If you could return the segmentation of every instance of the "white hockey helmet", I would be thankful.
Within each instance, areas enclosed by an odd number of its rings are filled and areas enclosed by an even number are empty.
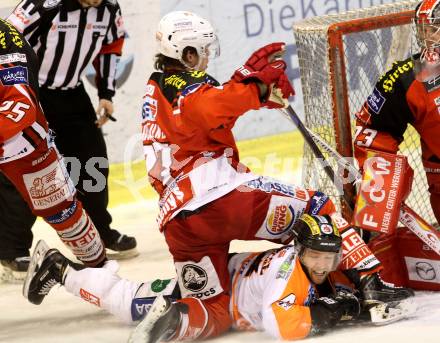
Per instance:
[[[158,45],[158,52],[168,57],[179,60],[184,63],[183,58],[183,50],[187,47],[193,47],[197,52],[200,57],[213,58],[217,57],[220,53],[218,41],[213,28],[209,21],[193,13],[186,11],[175,11],[167,14],[160,20],[156,34],[156,38]]]

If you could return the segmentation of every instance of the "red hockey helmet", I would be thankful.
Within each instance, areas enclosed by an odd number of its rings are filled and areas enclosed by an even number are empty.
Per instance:
[[[440,0],[424,0],[418,4],[415,11],[415,17],[414,21],[416,26],[417,32],[417,39],[419,44],[421,48],[431,48],[440,47]]]
[[[420,49],[420,54],[413,50],[412,55],[414,63],[414,71],[416,79],[422,82],[427,82],[439,78],[440,74],[440,0],[424,0],[418,4],[415,10],[415,16],[414,20],[416,31],[416,35],[417,43]]]

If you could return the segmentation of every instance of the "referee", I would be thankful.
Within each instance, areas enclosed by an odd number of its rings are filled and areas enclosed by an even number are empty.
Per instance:
[[[73,180],[77,179],[78,196],[97,228],[107,248],[113,250],[118,258],[131,257],[137,254],[135,238],[124,235],[109,227],[113,217],[107,212],[108,198],[108,163],[106,147],[101,128],[109,119],[114,120],[112,98],[115,93],[115,82],[116,66],[121,53],[125,34],[120,7],[117,0],[22,0],[7,20],[21,31],[35,51],[39,60],[40,101],[51,129],[55,132],[55,142],[57,147],[70,163],[68,167]],[[14,190],[3,176],[0,182],[0,211],[7,214],[0,219],[0,260],[9,260],[13,266],[15,261],[23,261],[20,257],[29,255],[29,249],[32,244],[31,228],[35,219],[24,202],[18,199]],[[95,69],[99,100],[98,108],[95,110],[81,80],[84,70],[89,63],[93,63]],[[16,264],[18,268],[28,267]]]

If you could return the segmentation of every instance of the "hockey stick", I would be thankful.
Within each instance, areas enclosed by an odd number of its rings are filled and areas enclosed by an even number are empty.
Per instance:
[[[290,105],[285,109],[279,111],[287,115],[299,130],[305,140],[317,158],[318,158],[326,173],[330,178],[332,182],[336,185],[336,177],[338,177],[330,165],[325,163],[326,159],[321,150],[322,149],[329,153],[337,161],[339,165],[343,166],[354,179],[354,183],[362,178],[360,172],[349,162],[317,135],[307,128]],[[403,225],[409,229],[427,245],[440,256],[440,239],[435,233],[435,229],[422,218],[417,213],[404,203],[402,203],[399,215],[399,220]],[[347,196],[344,192],[343,198],[345,203],[353,210],[352,200],[347,198]]]

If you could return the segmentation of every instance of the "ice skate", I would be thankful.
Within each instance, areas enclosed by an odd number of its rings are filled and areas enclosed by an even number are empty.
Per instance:
[[[138,325],[132,333],[128,341],[130,343],[154,343],[160,341],[169,341],[176,333],[181,321],[181,314],[178,305],[160,295],[156,299],[147,315]]]
[[[40,240],[37,245],[31,259],[29,267],[23,287],[23,294],[32,304],[40,305],[44,298],[56,284],[62,284],[65,271],[66,271],[69,263],[69,260],[62,255],[57,249],[49,249],[47,245],[44,241]]]

